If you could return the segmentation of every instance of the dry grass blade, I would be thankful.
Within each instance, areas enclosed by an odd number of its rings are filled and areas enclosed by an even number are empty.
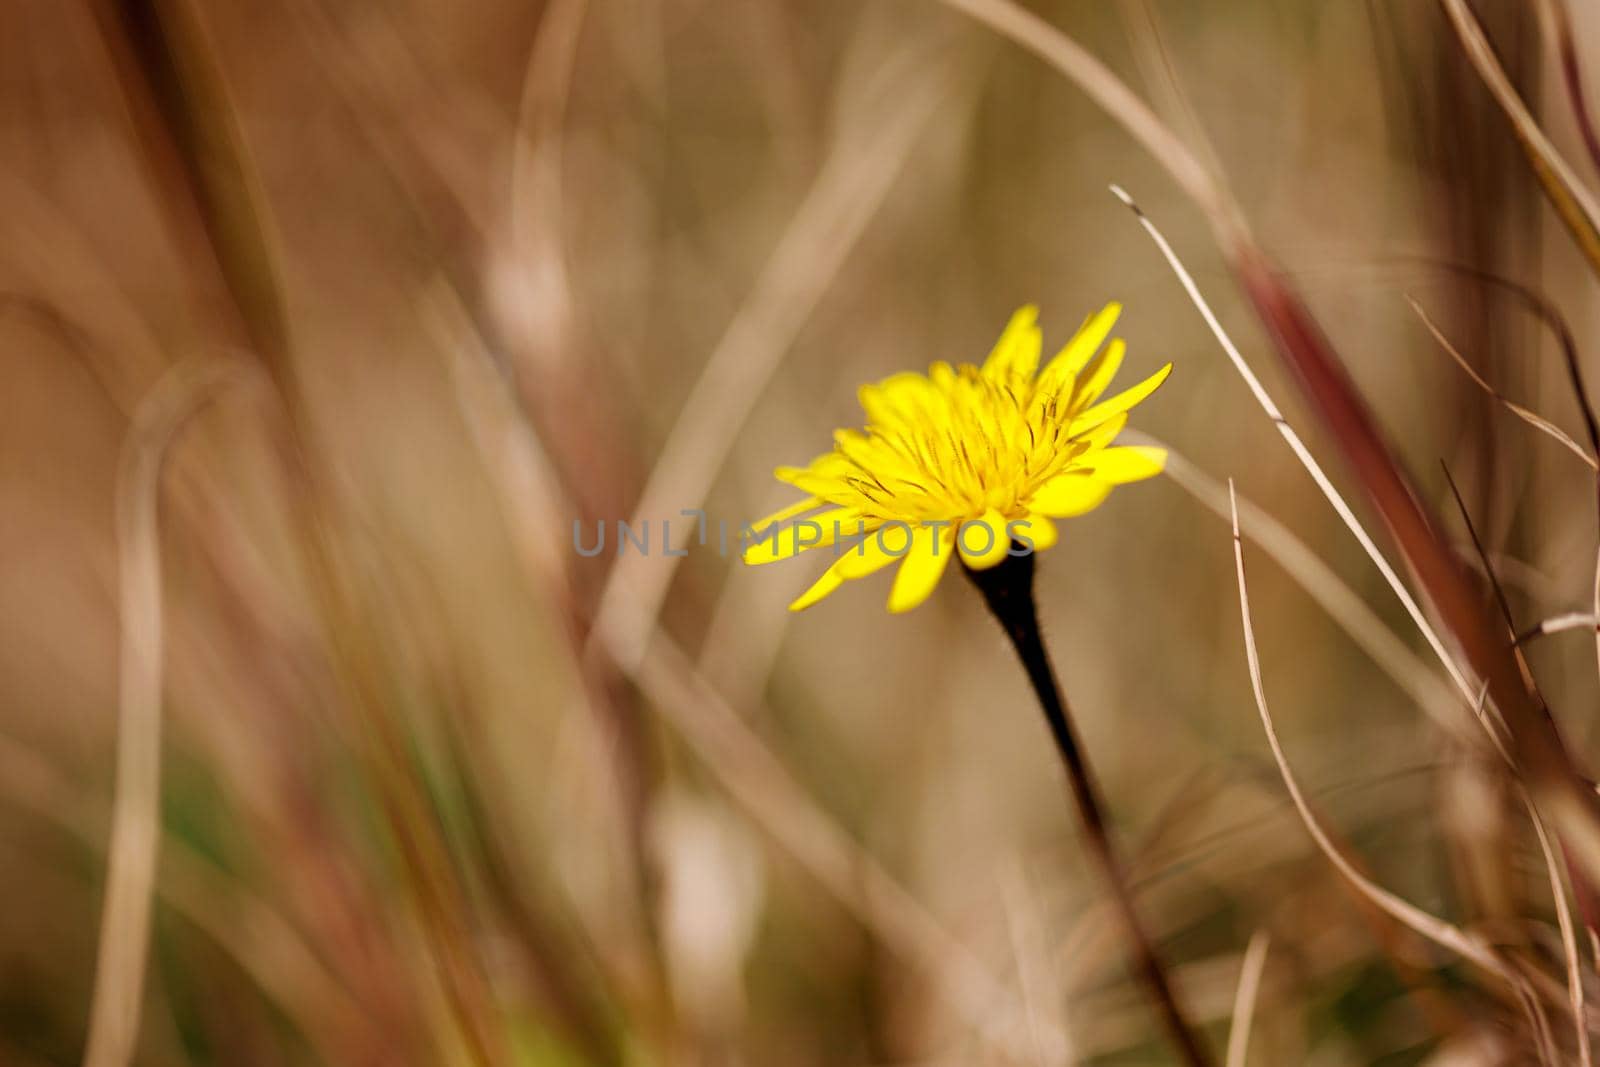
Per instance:
[[[1538,800],[1556,814],[1563,832],[1584,844],[1578,851],[1591,875],[1600,872],[1600,831],[1595,804],[1551,719],[1529,694],[1510,649],[1450,548],[1437,534],[1437,524],[1420,500],[1335,351],[1299,297],[1283,283],[1272,264],[1258,250],[1242,247],[1235,250],[1235,265],[1243,285],[1286,362],[1297,372],[1300,383],[1386,524],[1439,617],[1448,625],[1468,663],[1487,684],[1490,698],[1506,724],[1510,753],[1520,773],[1526,775]]]
[[[243,340],[271,377],[288,414],[283,460],[302,498],[290,511],[310,577],[318,619],[332,650],[344,696],[358,714],[370,744],[371,764],[451,1011],[475,1062],[492,1065],[505,1059],[489,983],[465,917],[466,902],[428,798],[414,771],[405,737],[385,702],[391,681],[373,634],[372,620],[348,579],[352,572],[335,531],[337,510],[328,471],[315,463],[309,443],[306,398],[289,356],[290,339],[269,225],[221,68],[197,7],[189,0],[97,0],[94,8],[101,37],[111,57],[144,159],[146,172],[199,292],[223,297],[205,306],[223,315],[222,325]]]
[[[1469,706],[1475,705],[1470,684],[1416,600],[1292,426],[1287,420],[1204,298],[1193,278],[1164,235],[1125,191],[1112,185],[1112,192],[1133,211],[1176,275],[1185,291],[1259,404],[1338,515],[1385,579]],[[1500,740],[1497,731],[1485,721],[1485,729],[1498,746]]]
[[[1206,213],[1241,283],[1285,362],[1292,367],[1374,502],[1440,616],[1448,623],[1472,667],[1488,681],[1495,708],[1506,718],[1511,738],[1510,751],[1560,818],[1562,828],[1583,844],[1580,852],[1592,873],[1600,871],[1600,829],[1593,803],[1562,742],[1521,689],[1515,667],[1490,626],[1447,547],[1433,534],[1433,527],[1334,352],[1300,300],[1280,279],[1276,266],[1250,239],[1240,219],[1226,208],[1207,173],[1153,113],[1110,72],[1054,27],[1005,0],[944,0],[949,5],[973,15],[1044,58],[1079,86],[1144,145]],[[1435,648],[1470,704],[1472,695],[1463,673],[1437,643]],[[1462,0],[1441,0],[1460,12]],[[1600,269],[1600,241],[1595,242],[1595,262]]]
[[[1120,0],[1119,4],[1134,50],[1135,56],[1147,85],[1157,96],[1157,104],[1168,119],[1182,131],[1190,148],[1220,188],[1227,189],[1224,172],[1220,157],[1206,134],[1204,125],[1191,99],[1184,90],[1167,46],[1158,14],[1151,0]]]
[[[1557,151],[1520,97],[1501,64],[1483,28],[1465,0],[1439,0],[1469,59],[1509,121],[1533,173],[1556,211],[1593,269],[1600,275],[1600,205]]]
[[[946,5],[967,15],[1030,51],[1070,79],[1122,125],[1164,168],[1220,229],[1242,228],[1237,212],[1209,171],[1136,94],[1091,53],[1040,17],[1009,0],[942,0]]]
[[[1520,781],[1515,783],[1519,795],[1528,812],[1536,834],[1547,873],[1567,967],[1569,1000],[1574,1018],[1580,1062],[1587,1067],[1591,1064],[1589,1033],[1583,1016],[1584,998],[1577,945],[1570,910],[1550,839],[1531,797]],[[1516,625],[1509,601],[1497,576],[1456,482],[1447,465],[1442,464],[1447,482],[1471,541],[1490,584],[1507,629],[1514,642],[1513,654],[1529,690],[1540,705],[1544,704],[1520,644],[1515,641]],[[1573,874],[1580,893],[1587,891],[1587,887]]]
[[[220,284],[231,298],[220,306],[239,313],[231,325],[264,361],[281,386],[288,381],[286,313],[272,252],[266,236],[262,197],[216,62],[197,12],[188,0],[94,0],[93,10],[120,84],[149,175],[182,254],[193,266],[210,265],[194,274],[200,285]]]
[[[1458,702],[1443,681],[1338,574],[1277,518],[1247,498],[1237,498],[1243,533],[1293,578],[1351,638],[1433,721],[1448,736],[1470,746],[1482,737],[1477,727],[1461,719]],[[1230,498],[1227,488],[1168,444],[1138,431],[1125,432],[1126,440],[1167,449],[1168,459],[1163,473],[1226,524],[1230,519]]]
[[[633,511],[637,521],[655,522],[701,506],[749,414],[795,338],[889,192],[919,137],[935,118],[949,119],[948,101],[964,65],[930,53],[930,45],[909,45],[877,74],[877,103],[850,121],[756,281],[753,290],[730,321],[680,411]],[[619,557],[600,597],[595,633],[625,668],[638,664],[676,569],[677,555],[664,552]]]
[[[1595,629],[1600,626],[1600,617],[1590,613],[1572,612],[1547,618],[1518,634],[1516,643],[1523,644],[1540,637],[1578,629]]]
[[[158,508],[161,475],[169,449],[184,424],[231,372],[226,366],[181,364],[166,376],[138,408],[122,456],[117,485],[116,520],[119,567],[119,619],[120,629],[117,768],[106,886],[84,1063],[89,1067],[121,1067],[131,1062],[138,1032],[159,834],[163,623]]]
[[[1046,1018],[1031,1018],[1015,997],[970,950],[952,936],[901,884],[814,805],[776,757],[694,669],[691,660],[658,630],[634,677],[669,722],[723,784],[772,836],[882,941],[921,969],[967,1023],[1000,1053],[1023,1058],[1034,1056],[1037,1044],[1052,1059],[1067,1055],[1072,1046],[1069,1036]]]
[[[1575,929],[1556,857],[1549,835],[1530,798],[1522,791],[1530,814],[1551,889],[1567,971],[1568,991],[1581,1067],[1591,1067],[1593,1063],[1589,1030],[1585,1014],[1585,1000],[1580,961]]]
[[[1573,116],[1593,166],[1600,171],[1600,135],[1596,131],[1587,99],[1581,66],[1572,31],[1571,18],[1566,6],[1566,0],[1547,0],[1539,5],[1541,26],[1557,59]]]
[[[1072,1048],[1050,1043],[1041,1034],[1042,1011],[1061,1003],[1064,995],[1052,973],[1048,956],[1056,941],[1046,935],[1038,904],[1033,898],[1021,857],[1008,864],[1003,877],[1006,923],[1017,971],[1017,980],[1027,1021],[1033,1061],[1040,1067],[1073,1067],[1078,1062]]]
[[[1574,119],[1594,167],[1600,171],[1600,134],[1597,134],[1587,100],[1580,63],[1573,36],[1570,15],[1566,7],[1567,0],[1546,0],[1539,8],[1543,16],[1541,23],[1558,58]]]
[[[1300,818],[1318,847],[1338,871],[1363,897],[1416,933],[1511,984],[1519,992],[1527,990],[1527,982],[1503,961],[1485,941],[1420,909],[1369,880],[1335,846],[1312,811],[1287,761],[1265,696],[1245,576],[1242,541],[1235,508],[1233,524],[1233,542],[1243,630],[1252,690],[1272,754]],[[1230,497],[1234,491],[1230,480]]]
[[[1580,852],[1592,873],[1600,872],[1600,827],[1594,804],[1559,736],[1521,690],[1517,673],[1447,547],[1435,536],[1432,525],[1335,353],[1297,295],[1284,284],[1274,263],[1251,239],[1236,213],[1229,211],[1208,174],[1161,121],[1106,68],[1065,35],[1007,0],[945,0],[1041,56],[1067,76],[1146,147],[1206,214],[1240,282],[1284,361],[1293,369],[1385,521],[1440,617],[1449,625],[1473,669],[1487,680],[1494,705],[1508,723],[1511,753],[1559,817],[1563,829],[1583,844]],[[1470,705],[1472,689],[1435,636],[1431,642]],[[1475,27],[1462,0],[1440,0]],[[1593,261],[1600,270],[1600,239],[1595,240]]]
[[[1236,993],[1224,1067],[1245,1067],[1254,1011],[1261,980],[1264,971],[1270,940],[1268,932],[1264,928],[1254,934],[1246,948]]]
[[[288,1018],[325,1047],[347,1050],[374,1048],[370,1019],[298,931],[283,915],[240,883],[227,876],[180,838],[164,834],[160,842],[162,872],[152,890],[162,903],[211,938],[265,992],[272,996]],[[79,788],[37,754],[0,735],[0,795],[97,850],[104,848],[106,838],[97,805]]]
[[[1443,333],[1441,329],[1416,299],[1408,295],[1406,299],[1431,335],[1471,380],[1490,396],[1520,418],[1558,442],[1593,469],[1600,470],[1600,463],[1573,438],[1550,421],[1505,396],[1479,374]]]

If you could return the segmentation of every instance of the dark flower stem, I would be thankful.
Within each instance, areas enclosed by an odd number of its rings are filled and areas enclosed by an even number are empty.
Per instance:
[[[1096,784],[1077,737],[1041,637],[1033,594],[1034,554],[1010,556],[987,571],[966,570],[1014,646],[1041,705],[1067,773],[1089,851],[1105,879],[1129,944],[1130,967],[1139,975],[1183,1063],[1193,1067],[1206,1067],[1213,1061],[1201,1038],[1186,1020],[1160,960],[1137,915],[1124,873],[1112,846]]]

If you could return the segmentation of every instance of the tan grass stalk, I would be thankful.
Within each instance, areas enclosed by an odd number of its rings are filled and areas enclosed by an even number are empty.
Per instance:
[[[1247,945],[1242,964],[1234,1004],[1224,1067],[1246,1067],[1248,1046],[1256,1001],[1271,939],[1266,929],[1255,931]]]
[[[1026,1009],[1018,1005],[1015,996],[900,883],[821,811],[760,739],[695,670],[687,656],[658,629],[633,676],[669,723],[743,807],[840,902],[849,908],[885,944],[917,966],[970,1027],[999,1052],[1027,1058],[1037,1039],[1052,1053],[1072,1047],[1067,1033],[1049,1020],[1036,1017],[1031,1031]]]
[[[1238,230],[1243,225],[1233,204],[1213,176],[1187,146],[1111,70],[1070,37],[1011,0],[942,0],[945,5],[968,15],[1032,53],[1066,76],[1127,130],[1165,169],[1220,230]]]
[[[1538,5],[1541,16],[1540,23],[1552,51],[1557,56],[1573,116],[1593,166],[1600,172],[1600,136],[1596,130],[1588,103],[1581,66],[1576,49],[1566,0],[1546,0]]]
[[[1479,374],[1444,334],[1441,329],[1415,298],[1408,295],[1406,299],[1425,327],[1438,343],[1472,381],[1488,395],[1527,423],[1553,439],[1569,450],[1593,470],[1600,470],[1600,463],[1573,438],[1550,421],[1505,396]]]
[[[1495,708],[1506,721],[1510,752],[1531,780],[1541,802],[1550,805],[1590,876],[1600,874],[1600,812],[1560,737],[1523,691],[1514,665],[1448,549],[1435,535],[1433,521],[1393,456],[1339,358],[1298,295],[1287,287],[1275,263],[1254,243],[1242,221],[1195,158],[1112,73],[1059,30],[1008,0],[944,0],[948,5],[973,15],[1050,63],[1072,81],[1150,151],[1206,215],[1239,282],[1286,365],[1291,367],[1393,536],[1440,618],[1449,626],[1469,664],[1487,680]],[[1464,695],[1471,696],[1460,668],[1441,656]],[[1596,242],[1596,263],[1600,265],[1600,241]],[[1461,8],[1460,0],[1442,0]]]
[[[1591,267],[1600,275],[1600,205],[1554,146],[1521,99],[1495,53],[1494,48],[1466,0],[1439,0],[1468,58],[1508,120],[1536,179]]]
[[[1043,1012],[1063,1003],[1063,998],[1048,964],[1049,949],[1055,946],[1055,940],[1046,935],[1037,902],[1033,896],[1021,858],[1016,856],[1003,870],[1002,881],[1007,928],[1017,969],[1017,981],[1032,1047],[1032,1060],[1041,1067],[1072,1067],[1077,1061],[1075,1048],[1053,1043],[1042,1036]]]
[[[1520,995],[1531,995],[1526,979],[1510,966],[1481,938],[1432,915],[1374,883],[1356,868],[1333,843],[1312,811],[1292,771],[1282,747],[1265,696],[1244,571],[1243,546],[1235,506],[1233,524],[1234,555],[1247,660],[1252,690],[1272,754],[1300,819],[1321,852],[1360,895],[1416,933],[1508,983]],[[1234,492],[1230,481],[1230,497]]]
[[[1593,1063],[1589,1030],[1585,1012],[1585,998],[1575,929],[1558,863],[1549,835],[1530,798],[1525,798],[1525,803],[1532,817],[1532,821],[1550,886],[1567,973],[1568,991],[1581,1067],[1592,1067]]]
[[[1377,568],[1425,639],[1470,708],[1474,703],[1471,685],[1406,586],[1270,395],[1218,319],[1185,266],[1163,234],[1125,191],[1113,184],[1112,192],[1131,209],[1156,245],[1251,393],[1334,510]],[[1498,732],[1485,721],[1485,728],[1499,744]]]
[[[636,520],[656,522],[702,505],[747,418],[799,332],[884,201],[921,135],[935,119],[950,119],[950,101],[964,65],[925,43],[909,45],[884,65],[876,78],[874,101],[846,111],[848,123],[755,282],[707,360],[662,447],[633,513]],[[621,556],[610,571],[597,608],[595,635],[626,670],[640,661],[677,566],[677,557],[661,552]]]
[[[1462,720],[1457,699],[1439,677],[1325,561],[1267,510],[1240,495],[1238,503],[1243,533],[1276,562],[1326,612],[1396,685],[1415,702],[1446,735],[1468,745],[1479,742],[1478,728]],[[1226,524],[1230,520],[1230,503],[1227,488],[1167,443],[1141,431],[1126,431],[1124,439],[1167,449],[1166,476]]]
[[[328,970],[292,923],[264,899],[222,871],[178,837],[163,833],[159,843],[161,872],[151,891],[164,905],[209,937],[284,1013],[305,1035],[335,1058],[374,1047],[372,1022],[336,975]],[[97,804],[36,752],[0,735],[0,793],[10,802],[99,851],[105,847],[107,836]]]
[[[1593,614],[1578,612],[1573,612],[1549,617],[1518,634],[1517,643],[1522,644],[1540,637],[1577,629],[1594,629],[1600,626],[1600,617]]]
[[[328,471],[317,463],[310,441],[304,389],[290,355],[290,339],[271,228],[222,69],[198,7],[190,0],[96,0],[92,11],[120,86],[148,179],[199,292],[219,298],[201,305],[213,322],[244,344],[274,383],[288,418],[282,422],[285,467],[302,498],[289,510],[308,572],[322,635],[330,645],[344,694],[366,734],[370,766],[449,1007],[474,1062],[490,1067],[506,1059],[491,989],[464,913],[466,902],[426,794],[417,780],[405,738],[386,701],[390,679],[371,631],[371,620],[350,582],[353,573],[335,530],[337,509]]]
[[[162,473],[169,450],[182,428],[230,373],[227,366],[180,364],[158,383],[137,410],[119,464],[115,510],[119,568],[119,617],[120,633],[116,782],[105,890],[84,1064],[88,1067],[122,1067],[131,1062],[138,1035],[159,837],[160,754],[163,689],[163,628],[158,501]]]

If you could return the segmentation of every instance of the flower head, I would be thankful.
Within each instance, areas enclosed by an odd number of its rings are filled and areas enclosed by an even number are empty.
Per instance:
[[[1081,515],[1100,505],[1115,486],[1159,474],[1166,454],[1158,448],[1111,445],[1127,423],[1127,412],[1164,382],[1171,365],[1109,399],[1100,399],[1124,359],[1124,342],[1107,338],[1121,308],[1113,302],[1088,320],[1057,355],[1040,369],[1042,340],[1032,305],[1017,310],[983,365],[934,363],[926,375],[906,371],[859,389],[867,427],[836,431],[834,448],[803,467],[779,467],[775,476],[808,496],[757,523],[743,559],[752,565],[791,557],[809,549],[833,546],[836,560],[814,585],[789,606],[796,611],[809,607],[848,581],[900,563],[887,606],[900,613],[927,599],[954,554],[974,571],[993,567],[1010,552],[1048,549],[1059,538],[1055,520]]]

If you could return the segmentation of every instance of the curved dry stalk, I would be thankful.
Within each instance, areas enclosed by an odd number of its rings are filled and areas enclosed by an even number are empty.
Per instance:
[[[151,892],[167,906],[214,941],[305,1034],[332,1048],[372,1047],[372,1021],[335,975],[327,969],[297,929],[267,901],[258,897],[193,850],[183,839],[164,834],[161,841],[161,873]],[[0,788],[7,800],[99,852],[107,842],[95,804],[42,757],[8,737],[0,736]]]
[[[1431,335],[1471,380],[1492,398],[1530,425],[1549,436],[1573,453],[1592,470],[1600,471],[1600,463],[1573,438],[1554,424],[1526,407],[1508,398],[1480,375],[1443,333],[1441,329],[1416,299],[1408,294],[1406,300]]]
[[[873,857],[848,836],[810,798],[774,754],[698,672],[683,651],[658,629],[653,635],[642,662],[630,674],[690,748],[767,832],[887,945],[921,968],[971,1027],[998,1050],[1027,1058],[1036,1040],[1047,1044],[1053,1056],[1072,1046],[1067,1033],[1045,1019],[1028,1020],[1026,1010],[978,957],[946,930],[930,912]]]
[[[1523,644],[1537,638],[1571,630],[1600,628],[1600,615],[1578,612],[1573,612],[1547,618],[1530,628],[1521,632],[1516,639],[1518,644]]]
[[[794,340],[885,199],[920,136],[936,117],[949,119],[947,101],[964,65],[930,55],[928,44],[912,44],[884,66],[876,86],[878,103],[865,109],[843,133],[762,270],[753,289],[728,324],[676,418],[633,512],[636,520],[655,521],[701,506],[746,420]],[[600,640],[626,670],[641,661],[679,558],[670,552],[629,554],[616,560],[602,591],[588,654]]]
[[[1593,123],[1571,27],[1571,19],[1564,0],[1547,0],[1538,7],[1544,17],[1540,21],[1559,62],[1573,117],[1594,167],[1600,171],[1600,137]]]
[[[1469,746],[1480,740],[1476,729],[1460,719],[1456,698],[1434,672],[1335,571],[1271,513],[1241,495],[1238,500],[1242,528],[1246,536],[1274,560],[1421,709],[1447,735]],[[1231,517],[1228,489],[1165,442],[1141,431],[1128,431],[1122,436],[1129,441],[1166,449],[1169,457],[1163,474],[1226,524]]]
[[[1219,230],[1235,233],[1244,231],[1242,218],[1222,187],[1188,147],[1112,71],[1070,37],[1011,0],[942,0],[945,5],[968,15],[1036,55],[1075,83],[1145,148],[1200,207]]]
[[[546,7],[524,75],[511,162],[511,233],[519,251],[528,263],[540,265],[541,310],[547,309],[553,337],[548,338],[552,350],[559,350],[570,327],[574,301],[565,250],[562,241],[563,197],[564,121],[581,34],[589,8],[589,0],[556,0]]]
[[[1271,937],[1265,928],[1255,932],[1248,943],[1241,967],[1240,977],[1236,992],[1224,1067],[1245,1067],[1249,1040],[1255,1006]]]
[[[1562,879],[1549,835],[1533,804],[1531,796],[1519,785],[1519,791],[1530,815],[1550,884],[1566,966],[1568,991],[1581,1067],[1593,1067],[1589,1030],[1585,1016],[1585,1001],[1579,954],[1574,926]]]
[[[1564,830],[1583,846],[1578,853],[1593,874],[1600,874],[1600,815],[1559,734],[1520,689],[1516,670],[1448,551],[1434,533],[1434,523],[1384,441],[1363,399],[1355,390],[1340,359],[1297,294],[1284,285],[1277,266],[1253,240],[1238,213],[1218,192],[1216,184],[1158,118],[1110,72],[1067,36],[1008,0],[943,0],[948,5],[973,15],[1051,63],[1138,140],[1201,207],[1236,276],[1284,362],[1298,373],[1303,390],[1333,434],[1440,617],[1448,623],[1468,663],[1489,682],[1495,710],[1505,720],[1508,749],[1533,780],[1542,802],[1548,799]],[[1461,670],[1445,655],[1430,627],[1415,615],[1471,707],[1471,691]],[[1441,0],[1459,13],[1465,9],[1461,0]],[[1600,268],[1600,241],[1597,237],[1595,262]]]
[[[1216,316],[1187,269],[1163,234],[1129,195],[1114,184],[1110,190],[1134,212],[1141,225],[1153,240],[1252,394],[1335,511],[1378,569],[1447,672],[1468,706],[1473,706],[1472,687],[1410,592],[1298,434],[1287,420]],[[1498,746],[1504,744],[1485,719],[1485,728]]]
[[[1564,887],[1547,832],[1529,791],[1519,778],[1513,784],[1531,819],[1547,871],[1567,968],[1569,1001],[1573,1012],[1581,1063],[1586,1067],[1591,1065],[1588,1029],[1583,1016],[1584,998],[1577,945]],[[1521,646],[1515,639],[1516,627],[1509,601],[1489,559],[1466,504],[1447,465],[1441,463],[1447,483],[1458,507],[1465,527],[1501,612],[1506,629],[1513,642],[1513,654],[1528,688],[1540,705],[1545,706]],[[1582,889],[1573,871],[1576,884]]]
[[[175,366],[138,407],[119,464],[115,510],[119,565],[119,622],[120,630],[117,762],[108,865],[84,1063],[88,1067],[123,1067],[131,1061],[137,1038],[150,926],[150,906],[155,878],[159,825],[163,626],[158,501],[161,476],[170,448],[185,424],[234,372],[226,365],[210,362]]]
[[[1553,207],[1593,269],[1600,274],[1600,205],[1556,149],[1523,102],[1499,61],[1481,25],[1465,0],[1439,0],[1470,61],[1509,121],[1531,169]]]
[[[1152,0],[1119,0],[1136,59],[1148,87],[1158,95],[1157,105],[1167,115],[1169,124],[1182,130],[1189,148],[1219,188],[1226,190],[1227,183],[1221,159],[1210,139],[1190,96],[1184,90],[1175,67]]]
[[[1332,842],[1313,813],[1286,758],[1265,696],[1245,577],[1242,542],[1235,505],[1233,525],[1233,543],[1244,639],[1252,690],[1272,754],[1298,814],[1316,844],[1333,866],[1363,897],[1414,932],[1508,983],[1519,995],[1532,993],[1526,979],[1505,963],[1484,940],[1426,912],[1371,881],[1356,868]],[[1229,479],[1230,499],[1234,498],[1233,482]]]
[[[1042,1006],[1062,1004],[1062,994],[1049,974],[1044,951],[1045,945],[1054,943],[1046,935],[1019,855],[1006,865],[1002,873],[1002,889],[1005,901],[1006,924],[1016,965],[1019,990],[1032,1044],[1032,1059],[1041,1067],[1073,1067],[1076,1062],[1075,1048],[1070,1047],[1049,1049],[1039,1035]]]

